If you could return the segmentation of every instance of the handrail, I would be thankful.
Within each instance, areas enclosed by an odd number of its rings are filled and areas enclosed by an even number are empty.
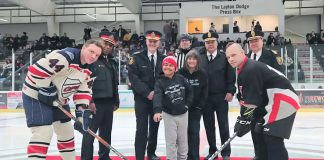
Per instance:
[[[22,67],[15,71],[15,73],[10,75],[3,80],[5,81],[12,77],[12,75],[14,75],[25,69],[29,66],[30,62],[27,62],[27,63],[22,66]],[[40,54],[37,54],[34,58],[33,56],[33,61],[37,58],[38,58],[48,52],[45,51],[44,52],[40,52]]]

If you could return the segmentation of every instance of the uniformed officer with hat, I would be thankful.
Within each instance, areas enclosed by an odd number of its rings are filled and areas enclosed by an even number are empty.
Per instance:
[[[251,31],[246,34],[246,37],[249,43],[250,51],[247,56],[251,59],[262,62],[270,66],[283,73],[283,62],[281,58],[277,53],[270,50],[266,49],[263,48],[263,41],[264,33],[261,31],[257,31]]]
[[[98,59],[94,64],[94,68],[92,71],[96,78],[94,81],[92,88],[93,96],[92,95],[93,100],[89,106],[93,113],[93,119],[90,125],[90,129],[95,132],[99,131],[99,136],[110,144],[111,144],[111,137],[113,121],[113,112],[119,108],[118,79],[118,62],[114,59],[113,52],[114,45],[117,44],[113,34],[108,31],[103,31],[99,33],[99,37],[105,41],[102,53]],[[93,160],[93,147],[94,137],[86,132],[82,137],[81,159],[84,160]],[[99,160],[108,160],[110,151],[107,147],[100,143],[99,144],[99,150],[98,152]]]
[[[146,147],[147,145],[147,155],[149,160],[159,160],[160,158],[155,154],[157,143],[157,138],[158,132],[159,122],[154,122],[153,117],[153,105],[152,101],[154,94],[154,87],[156,79],[162,72],[162,62],[165,56],[158,52],[158,48],[160,43],[161,33],[157,31],[152,30],[146,32],[146,41],[147,49],[139,53],[133,55],[128,62],[129,78],[134,95],[135,105],[136,125],[135,148],[135,154],[137,160],[144,160]]]
[[[246,37],[248,41],[249,45],[250,51],[247,55],[247,57],[256,61],[259,61],[266,64],[279,71],[282,73],[284,72],[283,63],[282,57],[277,54],[277,53],[272,51],[268,49],[263,48],[263,41],[264,33],[261,31],[256,30],[254,31],[252,30],[246,34]],[[262,152],[259,148],[260,145],[265,145],[264,142],[263,134],[259,134],[254,131],[254,127],[257,122],[262,120],[262,116],[266,114],[266,111],[259,108],[255,113],[255,117],[252,121],[252,125],[251,132],[252,137],[254,146],[255,156],[252,160],[262,160],[266,159],[266,153],[260,153]],[[238,98],[240,97],[238,94]]]
[[[209,153],[205,159],[209,159],[213,153],[217,151],[216,143],[215,128],[215,110],[216,112],[220,135],[222,145],[229,137],[228,107],[228,102],[232,101],[234,93],[236,92],[235,81],[235,70],[230,66],[224,53],[217,49],[218,41],[217,43],[218,34],[214,32],[209,32],[205,34],[204,33],[203,38],[205,42],[205,48],[200,51],[201,61],[200,65],[203,70],[205,70],[208,76],[208,97],[206,105],[203,111],[203,118],[209,145]],[[231,149],[229,144],[221,153],[224,160],[230,160]]]

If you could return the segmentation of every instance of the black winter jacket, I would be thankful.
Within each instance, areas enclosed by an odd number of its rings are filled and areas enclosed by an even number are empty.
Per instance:
[[[205,107],[208,94],[208,82],[207,75],[204,71],[200,70],[198,70],[192,73],[192,75],[186,68],[182,68],[177,72],[182,75],[187,79],[191,86],[193,90],[194,94],[193,101],[190,110],[200,110],[204,108]]]
[[[186,113],[191,105],[193,98],[193,92],[189,83],[183,76],[176,73],[171,79],[163,75],[159,78],[155,84],[153,103],[153,109],[154,113],[160,113],[163,111],[162,110],[167,113],[173,115],[180,115]]]

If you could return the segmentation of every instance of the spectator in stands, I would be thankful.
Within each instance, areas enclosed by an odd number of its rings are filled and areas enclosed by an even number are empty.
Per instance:
[[[268,47],[273,46],[275,43],[275,36],[274,38],[273,33],[270,33],[267,39],[266,44]]]
[[[146,44],[145,41],[146,43],[146,38],[142,32],[141,33],[139,37],[139,42],[142,48],[146,48]]]
[[[315,32],[313,31],[312,30],[311,34],[307,35],[307,39],[309,44],[315,44],[316,38]]]
[[[113,33],[115,38],[115,39],[119,39],[116,37],[118,37],[116,28],[114,26],[113,29],[112,28],[111,33]]]
[[[254,31],[262,31],[262,26],[261,26],[259,21],[257,21],[255,26],[254,27]]]
[[[109,31],[105,25],[103,29],[101,29],[101,32],[106,31],[104,32],[109,32]]]
[[[39,40],[40,45],[42,49],[47,49],[48,48],[48,44],[49,38],[46,34],[47,33],[43,33],[40,39]]]
[[[124,37],[124,35],[125,35],[127,31],[121,26],[123,25],[119,25],[119,29],[117,31],[117,36],[119,41],[122,41]]]
[[[88,27],[84,28],[84,36],[83,37],[85,43],[88,39],[91,39],[91,35],[92,29],[91,30],[90,26],[86,26]]]
[[[234,21],[233,32],[234,33],[239,33],[240,31],[238,24],[237,26],[237,21]]]
[[[242,47],[242,41],[240,37],[238,37],[238,40],[237,38],[236,43],[240,44]]]
[[[17,51],[19,49],[20,45],[20,38],[18,34],[16,34],[16,35],[13,39],[13,47],[14,51]]]
[[[278,33],[277,31],[277,34],[275,38],[275,44],[278,45],[284,45],[284,38],[279,31]]]
[[[172,20],[171,24],[170,22],[171,30],[172,44],[176,44],[177,42],[178,27],[177,22],[176,24],[175,20]]]
[[[21,41],[21,45],[22,49],[26,49],[26,46],[28,41],[28,37],[26,32],[23,32],[23,34],[20,39]]]
[[[5,43],[4,41],[5,46],[7,49],[7,50],[11,51],[11,50],[13,46],[13,37],[10,35],[12,34],[8,34],[5,39]]]
[[[3,69],[1,75],[2,78],[4,78],[8,76],[8,74],[12,67],[12,63],[11,59],[8,59],[8,57],[5,61],[5,63],[3,65]]]
[[[58,49],[57,46],[58,42],[59,44],[60,39],[57,35],[55,32],[52,37],[50,39],[50,48],[49,46],[50,50],[53,50]]]
[[[60,37],[60,41],[62,45],[63,49],[64,48],[72,46],[70,44],[70,39],[67,35],[67,33],[64,33],[62,37]]]
[[[23,61],[21,57],[20,57],[18,58],[17,58],[16,62],[15,66],[16,64],[15,69],[16,71],[22,67],[23,67],[24,63],[23,65]]]
[[[131,40],[131,36],[126,30],[126,32],[123,38],[123,47],[128,47],[129,49]]]
[[[131,37],[131,44],[134,44],[135,46],[138,45],[139,41],[139,37],[137,33],[135,32],[134,32]]]
[[[115,27],[114,26],[111,32],[115,34],[116,32],[117,34],[117,31]]]
[[[210,24],[209,32],[216,32],[215,24],[212,22]]]
[[[170,24],[169,20],[168,22],[167,20],[163,27],[163,32],[165,36],[165,39],[166,43],[171,41],[171,29],[172,31]]]

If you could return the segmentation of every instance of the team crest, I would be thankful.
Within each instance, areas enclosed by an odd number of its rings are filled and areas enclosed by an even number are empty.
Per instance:
[[[130,65],[134,64],[135,62],[133,57],[130,57],[128,63]]]

